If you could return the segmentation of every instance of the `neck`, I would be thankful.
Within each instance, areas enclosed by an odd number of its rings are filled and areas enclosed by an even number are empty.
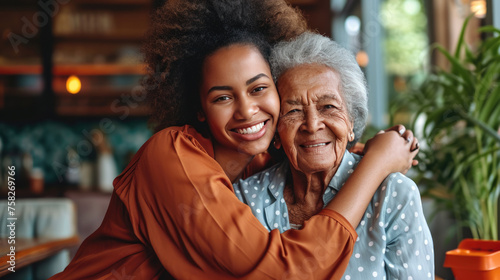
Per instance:
[[[254,156],[253,156],[235,151],[230,151],[216,147],[214,147],[214,151],[215,159],[220,165],[232,183],[233,183],[242,176],[243,172]]]
[[[296,224],[303,224],[303,222],[319,212],[324,206],[323,199],[323,195],[329,183],[336,171],[336,169],[329,172],[322,172],[311,174],[305,174],[296,170],[292,166],[288,178],[284,193],[285,200],[289,211],[289,218],[291,223]]]
[[[322,197],[330,181],[335,173],[330,174],[322,172],[311,174],[305,174],[291,168],[290,176],[286,180],[290,182],[289,186],[292,191],[295,203],[306,204],[317,203],[322,202]]]

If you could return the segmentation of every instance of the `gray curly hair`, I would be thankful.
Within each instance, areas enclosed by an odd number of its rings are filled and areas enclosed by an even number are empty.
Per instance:
[[[271,67],[275,82],[288,70],[300,65],[307,64],[319,64],[324,65],[334,70],[339,74],[341,81],[341,91],[344,96],[349,116],[354,125],[353,130],[355,134],[355,139],[347,144],[347,148],[352,147],[360,138],[365,128],[368,114],[368,93],[365,78],[352,53],[329,38],[312,32],[306,32],[290,41],[284,41],[279,43],[274,46],[271,54],[270,61]]]

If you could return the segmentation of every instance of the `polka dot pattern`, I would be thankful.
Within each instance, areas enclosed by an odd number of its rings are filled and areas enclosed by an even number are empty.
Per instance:
[[[351,259],[342,279],[350,280],[355,279],[434,279],[434,256],[432,239],[422,209],[419,189],[411,180],[399,173],[394,173],[387,177],[376,192],[356,230],[358,234]],[[287,206],[283,196],[284,184],[289,163],[283,162],[234,185],[236,196],[251,207],[253,213],[269,231],[276,228],[282,232],[291,229]],[[331,181],[323,196],[323,201],[327,204],[336,194],[356,167],[360,160],[359,156],[346,152],[337,172]]]

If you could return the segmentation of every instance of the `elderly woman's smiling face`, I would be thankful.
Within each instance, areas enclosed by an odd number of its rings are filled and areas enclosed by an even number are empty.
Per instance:
[[[293,168],[306,174],[320,172],[335,173],[341,161],[348,142],[353,140],[352,131],[352,123],[349,118],[347,108],[340,87],[340,76],[329,67],[317,64],[306,64],[287,70],[279,79],[277,83],[278,89],[281,99],[281,108],[278,126],[279,140],[277,144],[281,144]]]

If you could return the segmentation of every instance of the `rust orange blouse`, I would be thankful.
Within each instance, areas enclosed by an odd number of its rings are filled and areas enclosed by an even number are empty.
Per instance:
[[[269,233],[253,215],[249,207],[239,201],[234,194],[231,183],[213,157],[213,149],[210,140],[204,138],[190,126],[167,128],[155,134],[143,145],[123,172],[114,181],[114,190],[107,213],[100,228],[85,240],[69,266],[51,279],[261,279],[340,279],[347,265],[357,236],[353,227],[339,214],[330,210],[324,210],[306,222],[302,230],[289,230],[281,235],[277,229]]]

